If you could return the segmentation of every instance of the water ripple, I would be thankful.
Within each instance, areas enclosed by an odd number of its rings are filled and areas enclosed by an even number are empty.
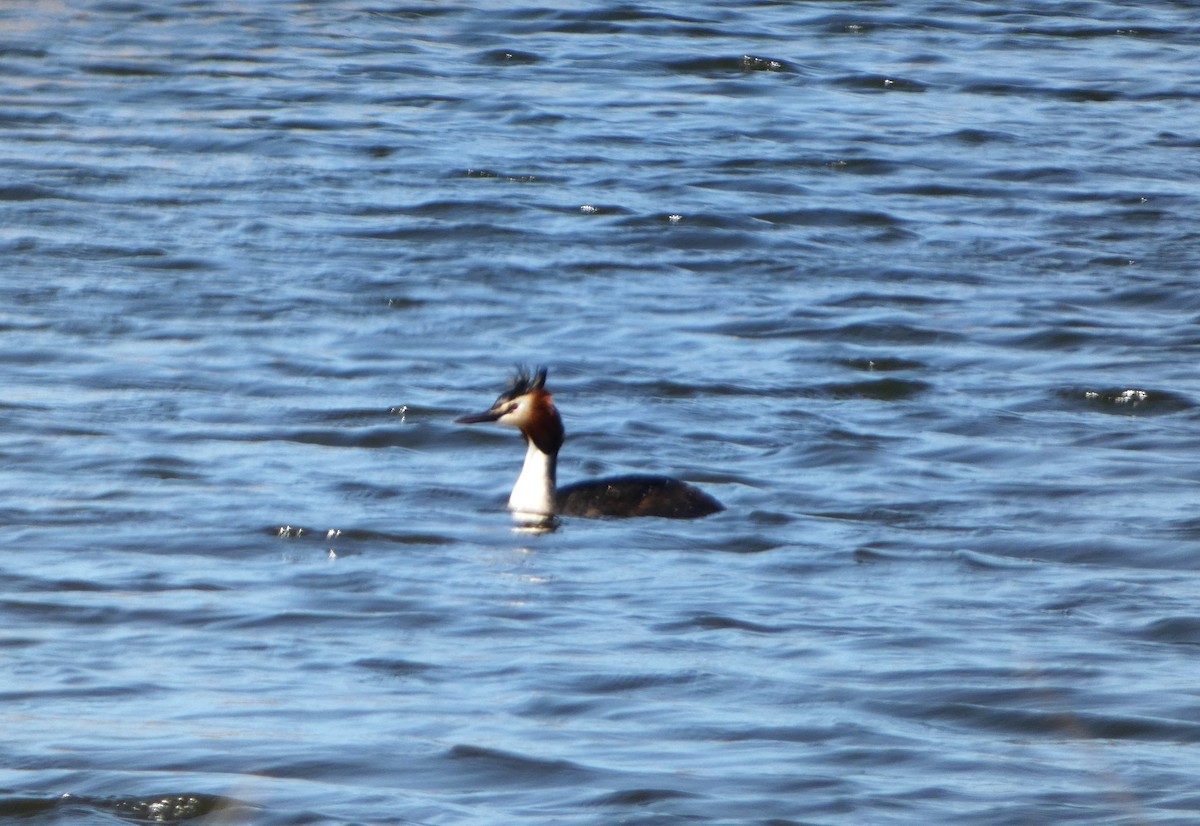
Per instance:
[[[1088,0],[1030,9],[929,3],[522,6],[500,3],[146,4],[80,0],[64,15],[17,3],[0,9],[1,112],[8,174],[0,189],[0,348],[7,371],[0,411],[0,517],[7,526],[0,641],[7,663],[0,813],[40,821],[455,822],[1186,823],[1198,808],[1178,745],[1195,743],[1198,544],[1195,348],[1200,311],[1191,8]],[[571,519],[546,536],[513,533],[504,505],[525,450],[518,434],[452,424],[494,398],[511,363],[546,363],[567,428],[560,478],[652,471],[704,482],[730,509],[703,524]]]

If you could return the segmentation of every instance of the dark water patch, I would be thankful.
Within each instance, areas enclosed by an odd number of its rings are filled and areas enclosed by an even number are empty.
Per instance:
[[[1078,322],[1055,325],[1051,327],[1022,332],[997,338],[997,342],[1006,346],[1049,352],[1087,349],[1099,340],[1110,336],[1109,331],[1097,329],[1094,325],[1088,322]]]
[[[694,616],[685,621],[668,623],[660,626],[661,630],[675,632],[686,632],[691,630],[712,631],[726,630],[745,631],[753,633],[768,634],[780,633],[788,629],[783,626],[771,626],[717,614],[705,613]]]
[[[442,226],[405,226],[386,229],[346,232],[342,233],[346,238],[357,238],[417,245],[446,243],[461,244],[465,235],[475,244],[486,241],[491,243],[529,241],[530,233],[517,227],[504,227],[491,224],[474,224],[466,225],[458,224]]]
[[[1010,81],[1001,82],[989,81],[968,83],[961,87],[962,92],[969,95],[1003,97],[1048,99],[1071,103],[1108,102],[1115,100],[1118,96],[1116,92],[1092,88],[1042,86],[1032,83]]]
[[[568,681],[569,690],[582,694],[610,695],[635,693],[654,689],[686,687],[694,684],[702,676],[693,672],[674,672],[670,673],[647,673],[612,675],[588,674]]]
[[[436,420],[440,418],[448,419],[454,417],[452,411],[419,411],[407,405],[402,404],[394,407],[332,408],[319,407],[293,410],[286,418],[290,421],[311,423],[315,422],[324,423],[340,428],[370,425],[380,422],[388,422],[392,427],[406,423],[409,416],[417,416]],[[329,371],[315,372],[310,367],[301,365],[298,369],[298,374],[307,377],[318,375],[328,378],[332,377]],[[354,370],[350,372],[336,372],[343,377],[361,376],[365,374]],[[423,302],[417,301],[412,306],[419,307]],[[389,299],[388,307],[392,307]]]
[[[157,575],[141,576],[131,576],[118,582],[97,582],[92,580],[68,577],[64,578],[52,577],[15,577],[10,580],[15,590],[27,593],[89,593],[98,594],[118,592],[123,593],[172,593],[182,596],[184,591],[216,592],[224,590],[223,586],[202,582],[164,582]]]
[[[779,72],[792,74],[796,73],[795,67],[787,61],[776,58],[748,55],[744,55],[741,59],[741,67],[748,71],[771,72]]]
[[[1133,387],[1121,388],[1076,388],[1057,390],[1057,397],[1071,408],[1097,411],[1118,415],[1166,415],[1194,409],[1197,404],[1185,396],[1171,391]]]
[[[620,3],[612,5],[598,6],[581,10],[562,10],[555,15],[558,19],[577,20],[622,21],[634,22],[641,21],[665,21],[694,23],[704,22],[704,18],[685,17],[637,4]],[[531,10],[525,10],[522,16],[532,16]]]
[[[23,796],[9,792],[0,792],[0,817],[19,819],[23,821],[49,814],[59,810],[64,810],[66,814],[72,814],[72,810],[85,804],[77,803],[69,798],[65,800],[59,795],[44,797]]]
[[[360,150],[371,158],[380,159],[385,159],[392,156],[397,150],[397,147],[380,144],[364,147]]]
[[[160,77],[172,74],[173,70],[166,66],[148,63],[123,63],[103,62],[99,63],[86,64],[80,67],[82,71],[89,74],[122,78],[151,77]]]
[[[12,42],[0,44],[0,58],[9,58],[19,60],[41,60],[48,56],[47,50],[37,45],[23,44]]]
[[[796,70],[789,62],[779,59],[746,55],[740,57],[726,56],[709,56],[689,58],[669,61],[664,64],[669,71],[680,74],[693,74],[711,78],[734,77],[753,72],[763,72],[787,74],[795,74]]]
[[[1056,739],[1105,740],[1125,740],[1195,744],[1200,742],[1200,724],[1189,721],[1140,716],[1119,716],[1067,710],[1037,710],[965,703],[947,703],[915,710],[910,707],[908,711],[915,712],[920,719],[992,731],[1008,735]]]
[[[47,249],[47,253],[87,261],[103,261],[123,259],[147,259],[154,260],[162,258],[167,252],[161,247],[125,247],[84,243],[77,243],[55,249]]]
[[[1030,94],[1041,97],[1059,100],[1070,103],[1108,103],[1125,99],[1127,97],[1124,93],[1114,90],[1094,87],[1060,87],[1024,89],[1025,94]]]
[[[925,93],[928,89],[929,85],[920,81],[894,76],[874,74],[855,74],[838,78],[833,83],[838,86],[859,92],[877,92]]]
[[[407,297],[390,297],[386,299],[386,305],[389,309],[406,311],[419,309],[428,303],[425,300]]]
[[[482,53],[478,57],[479,61],[487,64],[504,66],[533,65],[541,62],[542,58],[534,53],[521,51],[513,49],[493,49]]]
[[[108,810],[125,819],[144,822],[161,823],[172,823],[210,817],[224,821],[252,817],[261,811],[260,807],[233,798],[207,794],[170,794],[135,798],[90,800],[87,804],[102,811]]]
[[[380,105],[417,108],[421,109],[436,107],[452,108],[469,102],[469,98],[443,94],[439,95],[429,94],[407,94],[401,95],[390,94],[382,95],[372,102]]]
[[[435,628],[445,626],[449,620],[446,616],[429,611],[415,610],[413,605],[396,602],[387,605],[357,606],[352,610],[341,611],[327,610],[296,610],[279,612],[267,615],[257,614],[225,618],[208,623],[208,627],[225,631],[256,631],[266,633],[279,629],[314,628],[336,624],[341,625],[349,624],[368,629],[375,627],[407,630]]]
[[[492,748],[463,744],[452,746],[445,756],[473,778],[473,782],[483,781],[511,785],[535,787],[581,781],[593,773],[575,762],[563,760],[550,760]]]
[[[678,213],[639,214],[629,213],[630,218],[616,223],[620,227],[641,228],[652,226],[657,230],[664,224],[675,228],[676,233],[685,233],[699,237],[704,236],[697,230],[717,230],[711,234],[717,237],[711,243],[720,243],[719,238],[726,234],[735,236],[739,231],[761,229],[751,218],[742,215],[732,214],[695,212],[686,214]],[[744,232],[737,237],[747,237]]]
[[[1049,25],[1040,22],[1036,25],[1022,26],[1021,30],[1022,34],[1034,37],[1043,37],[1053,42],[1062,38],[1091,40],[1101,38],[1122,38],[1175,39],[1180,35],[1180,31],[1158,27],[1140,25],[1127,19],[1115,19],[1110,23],[1105,25],[1068,23],[1061,25]]]
[[[375,7],[368,7],[366,13],[372,17],[389,18],[397,18],[407,21],[423,21],[429,19],[434,20],[444,17],[460,16],[469,10],[469,6],[450,3],[433,6],[425,4],[414,5],[400,3],[383,8]]]
[[[404,216],[415,218],[431,218],[449,221],[463,221],[468,219],[493,218],[512,218],[523,213],[526,208],[521,204],[500,200],[436,200],[414,205],[397,205],[367,204],[354,208],[349,214],[359,217],[381,217]]]
[[[592,698],[567,698],[543,695],[539,695],[530,699],[519,707],[515,712],[533,718],[553,720],[564,719],[577,719],[594,713],[601,707],[607,704],[607,700]]]
[[[889,214],[854,210],[828,209],[798,209],[785,211],[760,213],[752,215],[757,220],[777,225],[815,227],[864,227],[876,228],[880,227],[895,228],[903,225],[903,221]]]
[[[896,162],[874,157],[855,157],[851,158],[839,158],[835,160],[822,160],[819,166],[837,173],[864,176],[888,176],[903,171],[904,166]]]
[[[38,239],[29,236],[13,238],[8,240],[0,240],[0,250],[14,254],[35,252],[38,249],[39,243]]]
[[[356,666],[390,677],[404,679],[423,676],[437,667],[427,663],[398,659],[368,658],[354,662]]]
[[[1096,220],[1101,220],[1105,218],[1111,218],[1129,223],[1140,224],[1138,223],[1152,224],[1167,220],[1173,220],[1176,216],[1175,212],[1167,209],[1145,208],[1127,208],[1122,210],[1094,216],[1085,216],[1085,220],[1092,218]]]
[[[913,291],[900,293],[882,289],[880,290],[858,291],[824,300],[817,304],[822,307],[851,308],[878,312],[881,307],[909,309],[919,311],[949,306],[958,303],[953,300]],[[916,279],[927,280],[930,274],[893,268],[879,274],[879,283],[883,287]]]
[[[469,179],[495,180],[501,182],[527,184],[562,184],[567,183],[567,179],[561,176],[531,173],[502,172],[485,168],[469,168],[459,172],[458,176]]]
[[[0,638],[0,649],[12,649],[14,650],[37,647],[43,644],[42,639],[35,637],[20,637],[11,635],[6,637]]]
[[[1197,517],[1175,520],[1170,523],[1170,526],[1173,531],[1186,538],[1191,539],[1200,539],[1200,516]]]
[[[1137,261],[1128,257],[1120,256],[1099,256],[1091,259],[1087,262],[1089,266],[1096,266],[1118,268],[1127,268],[1136,265]]]
[[[0,201],[30,201],[62,197],[53,190],[41,186],[28,184],[10,184],[0,186]]]
[[[866,372],[894,372],[925,369],[928,365],[916,360],[891,356],[880,356],[872,358],[860,358],[841,360],[838,363],[845,367]]]
[[[922,381],[886,378],[877,380],[842,383],[837,382],[820,385],[813,392],[836,399],[858,398],[889,402],[909,400],[930,390],[932,386]]]
[[[702,736],[710,739],[733,742],[752,741],[761,741],[787,743],[820,744],[839,739],[849,733],[839,730],[837,726],[793,726],[764,724],[766,725],[743,727],[732,730],[703,732]]]
[[[0,702],[16,704],[52,701],[63,703],[95,701],[113,701],[125,699],[145,700],[155,695],[166,695],[170,690],[163,685],[135,682],[121,685],[100,683],[77,687],[65,688],[46,688],[7,690],[0,690]],[[91,682],[86,679],[79,682]]]
[[[165,255],[140,255],[133,258],[129,265],[143,269],[186,272],[195,271],[212,271],[220,269],[220,265],[214,261],[202,258],[185,257]]]
[[[1155,141],[1155,145],[1171,148],[1178,148],[1189,149],[1200,148],[1200,136],[1185,136],[1172,131],[1165,131],[1158,134]]]
[[[586,801],[583,805],[598,807],[642,807],[665,801],[680,799],[697,798],[701,796],[692,793],[671,789],[649,788],[634,788],[621,790],[603,794]]]
[[[755,534],[748,534],[724,539],[713,549],[728,553],[748,555],[765,553],[776,550],[782,546],[777,539]],[[722,480],[713,479],[714,483]]]
[[[944,136],[953,141],[970,146],[982,146],[995,143],[1007,144],[1017,141],[1017,137],[1008,132],[975,128],[964,128],[948,134]]]
[[[200,818],[212,818],[213,822],[230,823],[250,821],[263,814],[261,807],[233,798],[210,794],[172,793],[163,795],[149,795],[133,797],[97,797],[69,794],[41,797],[0,794],[0,817],[10,817],[22,820],[54,816],[58,822],[88,822],[93,815],[112,815],[125,822],[146,823],[182,823]]]
[[[950,185],[934,183],[881,188],[879,192],[888,194],[932,198],[953,198],[994,199],[1006,197],[1007,193],[1000,189],[980,187],[976,185]]]
[[[1154,620],[1130,635],[1149,642],[1191,646],[1200,646],[1200,616],[1178,616]]]
[[[268,123],[271,129],[290,132],[340,132],[353,131],[369,125],[354,121],[329,118],[311,118],[280,117],[270,119]]]
[[[327,544],[331,542],[341,544],[352,543],[368,546],[376,544],[403,545],[429,545],[433,546],[456,543],[458,539],[448,534],[435,534],[416,531],[403,533],[351,528],[311,528],[298,525],[286,524],[267,527],[262,532],[268,535],[287,540],[304,540]],[[381,497],[387,499],[400,495],[392,493]]]
[[[945,330],[931,329],[900,321],[889,321],[881,319],[876,321],[851,323],[821,331],[820,337],[866,345],[929,345],[939,343],[951,344],[963,339],[963,335]]]
[[[1081,173],[1072,169],[1060,167],[1027,167],[1018,166],[984,174],[985,179],[1022,183],[1057,184],[1067,185],[1079,183]]]

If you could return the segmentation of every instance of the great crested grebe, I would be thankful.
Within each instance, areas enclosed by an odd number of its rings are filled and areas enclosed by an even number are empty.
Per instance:
[[[586,481],[563,487],[556,487],[557,455],[565,437],[562,420],[545,385],[547,370],[542,366],[531,376],[527,370],[519,370],[509,386],[486,412],[461,416],[454,421],[464,424],[495,422],[519,429],[528,444],[522,471],[510,495],[508,507],[518,521],[525,523],[546,523],[561,515],[593,518],[652,516],[682,519],[703,517],[725,509],[719,502],[695,486],[665,476],[645,475],[627,475]]]

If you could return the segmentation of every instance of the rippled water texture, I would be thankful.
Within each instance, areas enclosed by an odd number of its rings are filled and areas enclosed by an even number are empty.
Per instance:
[[[0,6],[0,244],[1,510],[7,543],[0,565],[0,816],[27,823],[484,824],[1194,824],[1200,815],[1194,758],[1200,745],[1200,385],[1200,188],[1199,31],[1194,3],[791,3],[225,2],[43,2]],[[503,506],[523,455],[516,433],[452,424],[491,402],[514,363],[545,364],[568,430],[559,478],[646,471],[671,473],[710,490],[729,510],[699,522],[571,520],[547,536],[515,534]]]

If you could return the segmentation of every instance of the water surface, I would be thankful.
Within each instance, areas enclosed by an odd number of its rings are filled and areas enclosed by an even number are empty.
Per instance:
[[[1190,3],[1055,2],[1030,9],[978,3],[631,3],[77,2],[13,4],[0,12],[0,137],[8,173],[0,188],[1,512],[9,545],[2,561],[0,815],[37,823],[788,824],[1187,824],[1200,812],[1190,755],[1199,743],[1200,453],[1197,400],[1200,135],[1195,78],[1200,32]],[[514,363],[545,364],[568,430],[559,478],[654,470],[700,483],[729,507],[706,521],[570,521],[548,536],[514,534],[503,506],[523,452],[515,433],[454,426],[453,417],[491,403]]]

